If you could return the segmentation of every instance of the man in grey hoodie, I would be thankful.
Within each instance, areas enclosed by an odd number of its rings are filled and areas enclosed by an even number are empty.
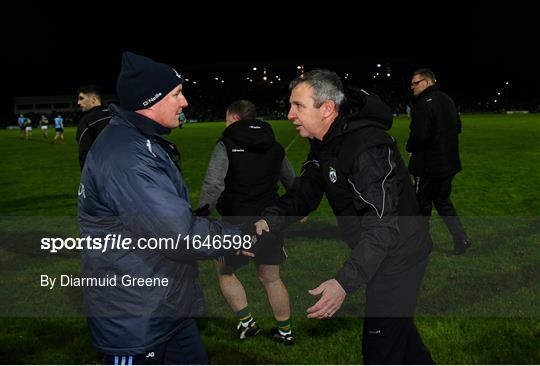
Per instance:
[[[226,116],[226,128],[213,151],[201,192],[199,206],[208,215],[215,207],[222,216],[224,221],[237,224],[253,222],[253,217],[258,217],[263,208],[277,201],[278,181],[288,190],[292,188],[296,176],[282,147],[275,139],[271,125],[256,118],[256,107],[248,100],[238,100],[228,106]],[[265,241],[255,259],[258,275],[266,291],[277,325],[272,331],[273,339],[288,346],[293,343],[293,334],[291,330],[289,295],[279,275],[279,266],[286,258],[283,236],[269,236],[260,240]],[[259,334],[260,329],[256,323],[249,307],[245,290],[239,279],[235,276],[234,271],[249,262],[249,257],[226,256],[215,262],[221,290],[229,305],[239,318],[237,329],[239,340]]]

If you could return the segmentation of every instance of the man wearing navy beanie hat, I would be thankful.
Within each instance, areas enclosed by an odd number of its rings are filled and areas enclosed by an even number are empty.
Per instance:
[[[102,238],[110,234],[120,234],[138,244],[101,251],[85,248],[82,252],[82,270],[84,278],[118,278],[116,285],[83,287],[85,307],[93,345],[104,357],[103,362],[107,364],[206,364],[208,360],[194,318],[203,312],[203,297],[197,278],[197,259],[212,259],[239,251],[233,247],[227,249],[197,245],[186,242],[185,238],[197,237],[213,243],[226,235],[230,237],[241,236],[247,246],[254,243],[253,236],[242,235],[254,233],[253,225],[244,230],[238,227],[194,215],[189,200],[188,190],[176,161],[179,154],[174,144],[160,137],[179,125],[178,116],[188,104],[182,92],[182,77],[172,67],[126,51],[122,59],[122,68],[117,81],[117,92],[121,106],[110,105],[112,118],[109,125],[98,137],[87,155],[78,192],[78,220],[81,237]],[[140,238],[181,238],[181,244],[152,250],[147,247],[139,247]],[[145,279],[136,285],[123,282],[127,278]]]
[[[184,82],[179,73],[168,65],[156,62],[149,58],[137,55],[130,52],[124,52],[122,60],[122,68],[117,81],[117,93],[122,107],[133,111],[146,109],[156,104],[166,96],[171,91]],[[187,103],[183,107],[187,106]]]

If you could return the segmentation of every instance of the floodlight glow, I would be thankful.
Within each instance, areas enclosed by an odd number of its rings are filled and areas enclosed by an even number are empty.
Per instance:
[[[496,94],[500,96],[502,94],[499,92]]]
[[[383,65],[380,64],[375,65],[378,67],[376,68],[379,68]]]
[[[219,81],[219,78],[217,77],[213,78],[217,81]]]
[[[297,66],[297,69],[300,70],[301,68],[301,66]]]
[[[253,71],[257,71],[257,67],[253,67],[252,69]]]
[[[386,74],[388,78],[389,77],[392,75],[389,73]]]
[[[504,83],[507,85],[509,85],[509,82],[507,81]]]
[[[497,99],[495,99],[494,102],[497,103]]]
[[[267,80],[267,76],[264,76],[263,79],[265,82]]]

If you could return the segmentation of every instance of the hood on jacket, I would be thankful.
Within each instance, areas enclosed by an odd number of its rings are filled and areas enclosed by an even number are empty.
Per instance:
[[[379,125],[386,130],[388,130],[392,127],[393,117],[390,107],[381,100],[379,96],[364,89],[348,88],[346,91],[346,98],[344,111],[350,123],[352,122],[361,124],[374,125]]]
[[[340,109],[339,115],[323,139],[323,141],[328,141],[343,134],[349,133],[360,128],[371,127],[387,130],[391,128],[393,121],[393,116],[390,107],[383,102],[378,95],[363,89],[352,88],[350,87],[345,89],[345,100]]]
[[[223,132],[223,136],[231,140],[235,143],[242,147],[250,150],[265,151],[271,148],[275,142],[275,135],[270,125],[263,121],[255,119],[256,120],[240,120],[229,125]]]

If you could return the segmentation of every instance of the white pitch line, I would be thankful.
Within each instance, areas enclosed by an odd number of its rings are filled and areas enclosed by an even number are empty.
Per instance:
[[[298,133],[295,138],[291,141],[285,149],[285,151],[286,153],[289,149],[294,143],[300,135]]]

